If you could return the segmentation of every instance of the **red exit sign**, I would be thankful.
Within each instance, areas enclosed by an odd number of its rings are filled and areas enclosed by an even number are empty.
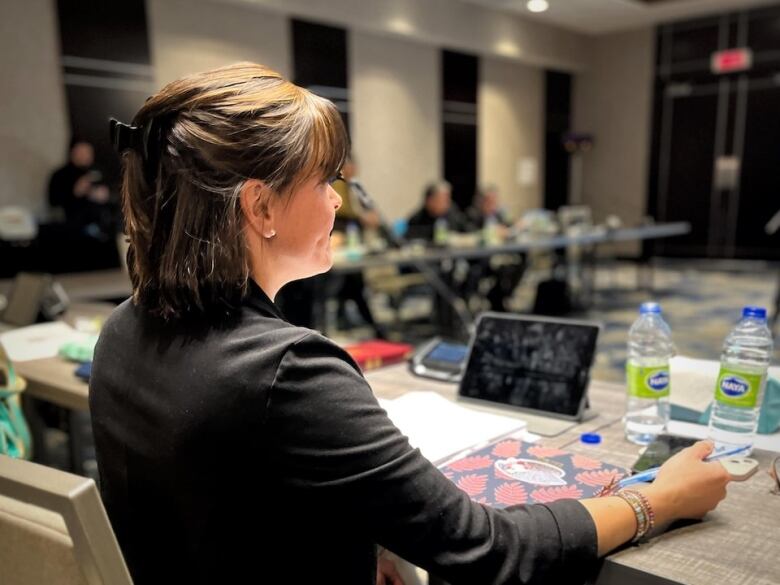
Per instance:
[[[711,69],[713,73],[720,74],[729,73],[748,70],[752,67],[753,57],[752,51],[748,48],[736,48],[713,53],[711,57]]]

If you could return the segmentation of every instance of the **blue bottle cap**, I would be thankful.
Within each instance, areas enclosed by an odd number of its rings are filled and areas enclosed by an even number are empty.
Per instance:
[[[762,307],[752,306],[747,306],[743,308],[742,315],[743,318],[753,318],[765,321],[767,317],[767,313],[766,309]]]
[[[641,304],[640,309],[640,314],[644,315],[645,314],[661,314],[661,307],[659,303],[653,302],[646,302]]]
[[[593,444],[599,444],[602,439],[601,435],[597,433],[583,433],[580,438],[582,443]]]

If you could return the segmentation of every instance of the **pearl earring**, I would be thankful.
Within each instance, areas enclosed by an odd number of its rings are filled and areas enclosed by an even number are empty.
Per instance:
[[[269,233],[264,236],[266,239],[270,239],[276,236],[276,231],[275,230],[271,230]]]

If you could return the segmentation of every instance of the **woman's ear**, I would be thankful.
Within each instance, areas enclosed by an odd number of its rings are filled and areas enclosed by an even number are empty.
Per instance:
[[[264,239],[271,239],[276,235],[275,224],[275,215],[271,189],[264,182],[254,179],[249,179],[243,185],[240,192],[240,205],[248,228],[253,230]]]

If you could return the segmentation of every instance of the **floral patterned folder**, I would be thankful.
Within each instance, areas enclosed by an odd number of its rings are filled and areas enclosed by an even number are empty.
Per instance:
[[[440,466],[441,471],[473,500],[500,508],[516,504],[547,503],[560,499],[593,497],[599,494],[603,487],[628,474],[627,470],[601,461],[555,448],[536,444],[528,444],[516,439],[503,439],[472,452],[465,456]]]

